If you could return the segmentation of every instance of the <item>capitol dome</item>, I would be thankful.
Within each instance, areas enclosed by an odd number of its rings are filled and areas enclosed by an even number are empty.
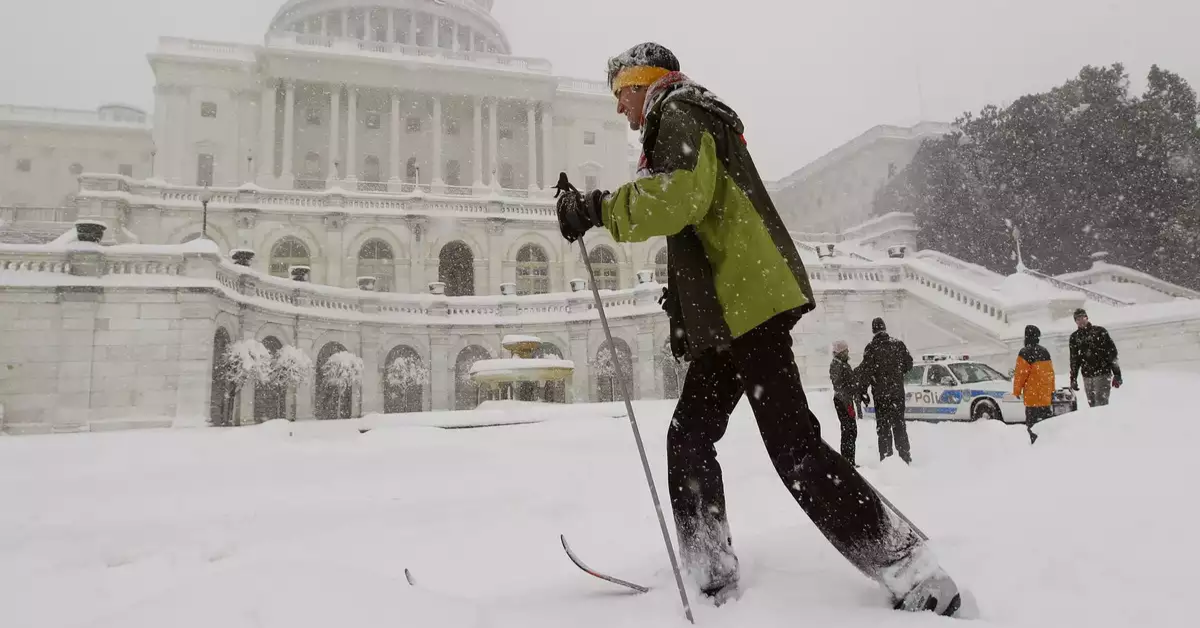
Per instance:
[[[272,20],[269,28],[271,32],[288,31],[330,37],[347,37],[369,41],[390,42],[420,47],[511,54],[511,48],[506,34],[490,12],[495,0],[287,0]]]

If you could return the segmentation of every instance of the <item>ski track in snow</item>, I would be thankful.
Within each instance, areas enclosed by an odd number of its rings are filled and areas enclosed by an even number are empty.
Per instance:
[[[181,429],[121,433],[0,438],[0,624],[17,628],[498,627],[685,626],[682,613],[627,419],[563,406],[561,419],[538,424],[455,431],[390,426],[361,436],[350,422],[276,423],[241,429]],[[1176,410],[1180,393],[1200,383],[1194,374],[1133,372],[1107,408],[1061,417],[1038,427],[1039,443],[1031,449],[1023,425],[910,423],[915,465],[877,461],[873,422],[860,421],[858,450],[868,478],[933,538],[943,564],[977,596],[983,617],[969,626],[1193,626],[1187,598],[1200,555],[1192,504],[1200,463],[1189,449],[1200,437],[1200,425],[1190,413]],[[732,529],[746,588],[743,598],[718,610],[691,595],[698,625],[723,627],[826,626],[949,626],[956,620],[892,611],[880,589],[855,571],[819,536],[773,473],[744,399],[718,449],[725,472]],[[636,403],[664,508],[666,498],[663,444],[673,402]],[[579,572],[562,552],[560,532],[590,567],[656,589],[638,596]],[[826,391],[811,394],[826,439],[836,446],[839,432]],[[411,568],[418,586],[408,586],[403,569]]]

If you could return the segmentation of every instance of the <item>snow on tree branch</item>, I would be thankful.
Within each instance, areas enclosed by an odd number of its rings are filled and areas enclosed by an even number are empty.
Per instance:
[[[361,382],[364,370],[363,360],[347,351],[343,351],[335,354],[324,364],[322,374],[328,385],[339,391],[344,392]]]
[[[282,348],[276,355],[271,375],[271,381],[277,385],[287,387],[296,387],[308,381],[313,376],[314,366],[312,360],[299,348],[290,345]]]
[[[269,350],[260,342],[256,340],[251,339],[240,341],[229,346],[224,355],[224,370],[223,377],[237,388],[252,383],[265,385],[270,381],[273,365],[273,359]]]
[[[394,387],[408,387],[416,385],[422,385],[428,382],[429,372],[428,368],[423,365],[417,356],[400,356],[387,366],[386,376],[388,385]]]

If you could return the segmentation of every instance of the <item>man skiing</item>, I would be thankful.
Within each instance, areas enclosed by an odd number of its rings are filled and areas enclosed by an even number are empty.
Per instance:
[[[1036,442],[1037,436],[1031,428],[1038,422],[1054,417],[1052,395],[1055,388],[1055,373],[1050,353],[1039,344],[1041,333],[1040,328],[1029,324],[1025,329],[1025,344],[1018,354],[1013,378],[1013,394],[1023,399],[1026,411],[1026,426],[1032,444]]]
[[[872,323],[873,338],[864,350],[863,360],[858,368],[859,379],[864,389],[870,388],[875,404],[876,426],[880,459],[883,460],[893,455],[893,444],[901,459],[908,464],[912,462],[910,444],[905,420],[906,400],[903,377],[913,368],[914,360],[904,342],[889,335],[886,330],[886,324],[882,318],[875,318]]]
[[[1072,390],[1079,391],[1078,376],[1082,371],[1085,391],[1090,408],[1108,405],[1111,389],[1120,387],[1123,383],[1118,361],[1118,351],[1106,328],[1091,324],[1087,312],[1080,307],[1073,315],[1078,329],[1072,333],[1069,340],[1070,358],[1070,385]]]
[[[845,341],[839,340],[832,343],[833,358],[830,365],[830,379],[834,392],[833,401],[841,429],[841,455],[857,467],[855,460],[857,432],[855,402],[859,400],[861,394],[857,378],[850,364],[849,347]]]
[[[617,101],[617,109],[641,135],[642,147],[638,179],[611,192],[595,190],[585,196],[562,182],[557,209],[561,232],[572,243],[594,227],[605,227],[618,242],[634,242],[667,236],[669,284],[662,303],[670,318],[672,351],[691,361],[667,437],[668,488],[685,570],[716,605],[738,596],[739,568],[727,520],[723,478],[715,449],[743,392],[753,409],[764,443],[779,477],[820,531],[850,562],[889,591],[896,608],[953,615],[962,603],[958,586],[938,564],[930,548],[910,526],[887,509],[854,467],[821,439],[818,420],[810,411],[792,352],[791,328],[816,305],[805,268],[756,170],[742,135],[743,125],[737,114],[714,94],[681,73],[677,57],[661,45],[646,42],[608,61],[608,83]]]

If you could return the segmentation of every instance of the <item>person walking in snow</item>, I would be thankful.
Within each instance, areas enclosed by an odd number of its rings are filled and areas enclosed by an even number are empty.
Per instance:
[[[1026,426],[1032,444],[1036,442],[1037,436],[1031,429],[1036,423],[1054,417],[1052,395],[1055,388],[1055,372],[1050,353],[1040,344],[1041,330],[1033,325],[1028,325],[1025,329],[1025,344],[1018,354],[1014,371],[1013,384],[1013,394],[1023,399],[1026,413]]]
[[[1078,329],[1072,333],[1069,340],[1070,358],[1070,386],[1073,391],[1079,391],[1078,376],[1082,371],[1085,391],[1090,408],[1108,405],[1111,389],[1120,387],[1123,383],[1118,361],[1118,351],[1106,328],[1091,324],[1087,312],[1081,308],[1073,314]]]
[[[659,44],[646,42],[608,61],[608,82],[620,112],[642,139],[638,178],[611,191],[596,190],[582,195],[561,174],[557,212],[562,235],[572,243],[593,228],[604,228],[620,243],[667,237],[668,283],[662,302],[670,320],[672,353],[691,361],[667,436],[668,487],[683,567],[705,596],[718,605],[738,596],[739,566],[727,517],[723,478],[715,447],[726,431],[731,413],[744,393],[752,409],[769,456],[782,482],[820,531],[850,562],[889,591],[897,608],[955,614],[961,602],[959,589],[915,530],[889,510],[853,466],[822,440],[818,420],[811,412],[793,355],[791,329],[816,303],[805,267],[754,165],[738,114],[713,93],[683,74],[675,54]]]
[[[873,338],[864,350],[863,359],[857,370],[864,391],[869,388],[875,403],[876,426],[879,452],[881,461],[893,455],[893,442],[896,452],[905,463],[912,464],[911,449],[905,420],[906,396],[904,385],[904,377],[914,366],[913,358],[904,342],[889,335],[886,330],[886,324],[882,318],[875,318],[872,322]]]
[[[839,340],[833,343],[832,350],[833,356],[830,366],[830,378],[834,392],[833,401],[841,429],[841,455],[857,467],[855,461],[857,430],[855,404],[860,399],[861,393],[857,378],[850,364],[849,347],[845,341]]]

